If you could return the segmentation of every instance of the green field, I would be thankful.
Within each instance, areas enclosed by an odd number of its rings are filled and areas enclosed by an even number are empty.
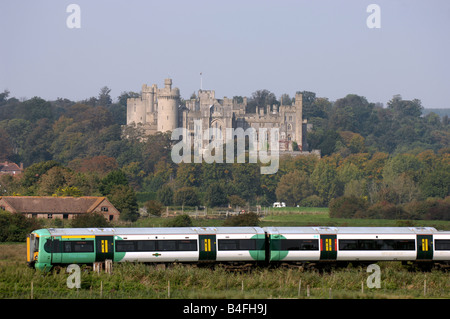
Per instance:
[[[166,269],[149,265],[129,263],[113,265],[113,274],[97,273],[88,268],[81,272],[81,289],[68,289],[67,284],[68,274],[62,269],[46,274],[39,273],[27,267],[25,263],[26,244],[22,243],[0,243],[0,299],[54,299],[78,298],[83,299],[141,299],[245,299],[288,298],[311,299],[371,299],[450,298],[450,275],[442,270],[433,270],[429,272],[412,271],[404,267],[398,262],[388,262],[378,263],[381,271],[381,288],[368,288],[367,280],[370,275],[365,267],[349,267],[337,269],[322,273],[310,270],[277,268],[256,268],[249,272],[231,272],[220,268],[212,269],[180,265],[174,265]],[[336,226],[396,226],[405,222],[374,220],[335,220],[328,218],[327,209],[300,210],[293,212],[279,212],[270,214],[262,219],[261,226],[313,225]],[[219,226],[224,220],[193,219],[195,225],[212,225]],[[154,226],[164,225],[164,218],[148,218],[145,222],[139,221],[141,227],[149,222]],[[424,224],[415,220],[414,226],[438,226],[442,229],[448,229],[450,223]]]

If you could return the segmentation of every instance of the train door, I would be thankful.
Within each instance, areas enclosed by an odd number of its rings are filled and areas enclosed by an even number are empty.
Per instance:
[[[62,244],[61,237],[51,237],[51,262],[52,264],[57,263],[61,263],[62,261]]]
[[[213,261],[216,260],[216,235],[199,235],[199,260],[209,261]]]
[[[103,261],[107,259],[113,260],[114,254],[114,247],[113,236],[95,236],[96,248],[96,261],[99,262]]]
[[[337,236],[335,235],[321,235],[320,238],[320,260],[336,260],[337,258]]]
[[[417,235],[417,260],[432,260],[433,258],[433,236],[431,235]]]

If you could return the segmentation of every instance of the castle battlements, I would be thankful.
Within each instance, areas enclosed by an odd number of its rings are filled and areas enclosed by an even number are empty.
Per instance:
[[[216,99],[214,90],[199,90],[196,96],[188,100],[182,101],[180,97],[180,90],[172,87],[172,79],[164,79],[164,88],[158,88],[156,84],[150,86],[143,84],[140,98],[128,98],[127,103],[127,125],[142,128],[145,135],[151,135],[160,132],[167,132],[172,131],[176,128],[186,128],[192,135],[194,131],[194,121],[201,121],[202,128],[217,128],[222,130],[228,128],[256,128],[279,128],[280,151],[307,151],[306,134],[306,122],[302,117],[302,94],[296,94],[294,103],[290,105],[258,105],[255,113],[246,113],[248,99],[244,97],[241,102],[234,98]]]

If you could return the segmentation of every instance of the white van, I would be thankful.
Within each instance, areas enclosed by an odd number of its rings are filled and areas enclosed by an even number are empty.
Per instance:
[[[274,208],[279,207],[286,207],[285,202],[274,202],[273,205]]]

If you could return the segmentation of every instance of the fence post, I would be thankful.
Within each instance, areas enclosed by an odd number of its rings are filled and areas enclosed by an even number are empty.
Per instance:
[[[105,260],[105,273],[111,274],[112,272],[112,260]]]
[[[426,292],[427,288],[426,279],[424,281],[424,295],[425,297],[427,290]]]

